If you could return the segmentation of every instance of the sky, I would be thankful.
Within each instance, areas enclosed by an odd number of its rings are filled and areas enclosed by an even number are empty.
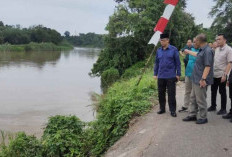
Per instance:
[[[66,31],[68,31],[73,35],[78,35],[79,33],[83,33],[94,32],[100,34],[107,33],[105,27],[108,22],[109,16],[113,14],[115,7],[116,3],[112,0],[0,0],[0,21],[4,21],[4,24],[13,25],[19,24],[23,27],[27,27],[40,24],[47,27],[55,29],[62,34]],[[213,0],[188,0],[186,11],[192,14],[196,19],[196,23],[199,24],[203,23],[204,27],[208,27],[212,24],[213,19],[208,18],[208,14],[210,10],[213,5]]]

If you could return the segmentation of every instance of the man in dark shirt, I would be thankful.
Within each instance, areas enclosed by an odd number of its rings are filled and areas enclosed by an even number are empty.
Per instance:
[[[209,47],[207,43],[207,39],[205,34],[200,34],[196,37],[196,41],[195,45],[200,48],[199,52],[197,56],[192,75],[192,88],[190,101],[191,101],[189,108],[189,116],[188,116],[182,120],[185,121],[196,121],[197,124],[203,124],[208,122],[207,115],[207,103],[206,99],[207,93],[207,86],[213,84],[213,69],[214,59],[213,50]],[[197,112],[199,109],[199,117],[197,120]],[[188,50],[184,50],[188,53],[191,54],[192,52]]]
[[[158,86],[160,110],[157,114],[161,114],[165,113],[166,97],[166,88],[168,91],[168,99],[169,107],[171,114],[171,116],[176,117],[176,82],[179,81],[181,74],[181,65],[179,57],[179,53],[176,47],[173,46],[169,44],[169,36],[166,34],[161,34],[160,39],[161,45],[162,47],[157,50],[157,51],[154,70],[154,78],[159,80],[158,81]]]
[[[231,69],[230,74],[227,82],[227,86],[229,86],[229,95],[231,102],[231,108],[228,114],[224,115],[225,116],[221,116],[225,119],[230,119],[231,124],[232,122],[232,71]]]

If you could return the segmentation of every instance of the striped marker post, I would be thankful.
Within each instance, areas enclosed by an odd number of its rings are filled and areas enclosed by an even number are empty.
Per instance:
[[[165,9],[163,14],[157,23],[155,28],[154,29],[155,33],[154,34],[150,40],[148,44],[150,44],[157,45],[160,39],[160,36],[164,31],[174,10],[176,5],[177,5],[179,0],[164,0],[164,3],[167,4],[168,4]]]
[[[178,4],[179,0],[164,0],[164,3],[167,4],[167,5],[163,13],[163,14],[157,23],[154,29],[155,33],[154,34],[150,40],[148,44],[152,44],[155,45],[154,49],[153,49],[151,54],[147,61],[140,77],[136,85],[138,86],[148,66],[149,61],[150,61],[152,56],[156,49],[156,47],[160,39],[160,36],[164,31],[174,10],[176,5]]]

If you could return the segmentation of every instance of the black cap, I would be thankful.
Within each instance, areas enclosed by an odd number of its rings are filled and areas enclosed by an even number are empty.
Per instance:
[[[160,39],[168,38],[169,40],[169,35],[165,33],[160,35]]]

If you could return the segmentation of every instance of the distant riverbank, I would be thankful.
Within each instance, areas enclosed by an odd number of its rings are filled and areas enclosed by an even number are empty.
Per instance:
[[[62,42],[61,44],[57,45],[53,43],[48,43],[42,42],[44,43],[38,43],[32,42],[28,44],[17,45],[5,44],[0,45],[0,52],[7,52],[11,51],[15,52],[30,51],[56,51],[65,50],[69,50],[73,49],[73,46],[67,42]]]

